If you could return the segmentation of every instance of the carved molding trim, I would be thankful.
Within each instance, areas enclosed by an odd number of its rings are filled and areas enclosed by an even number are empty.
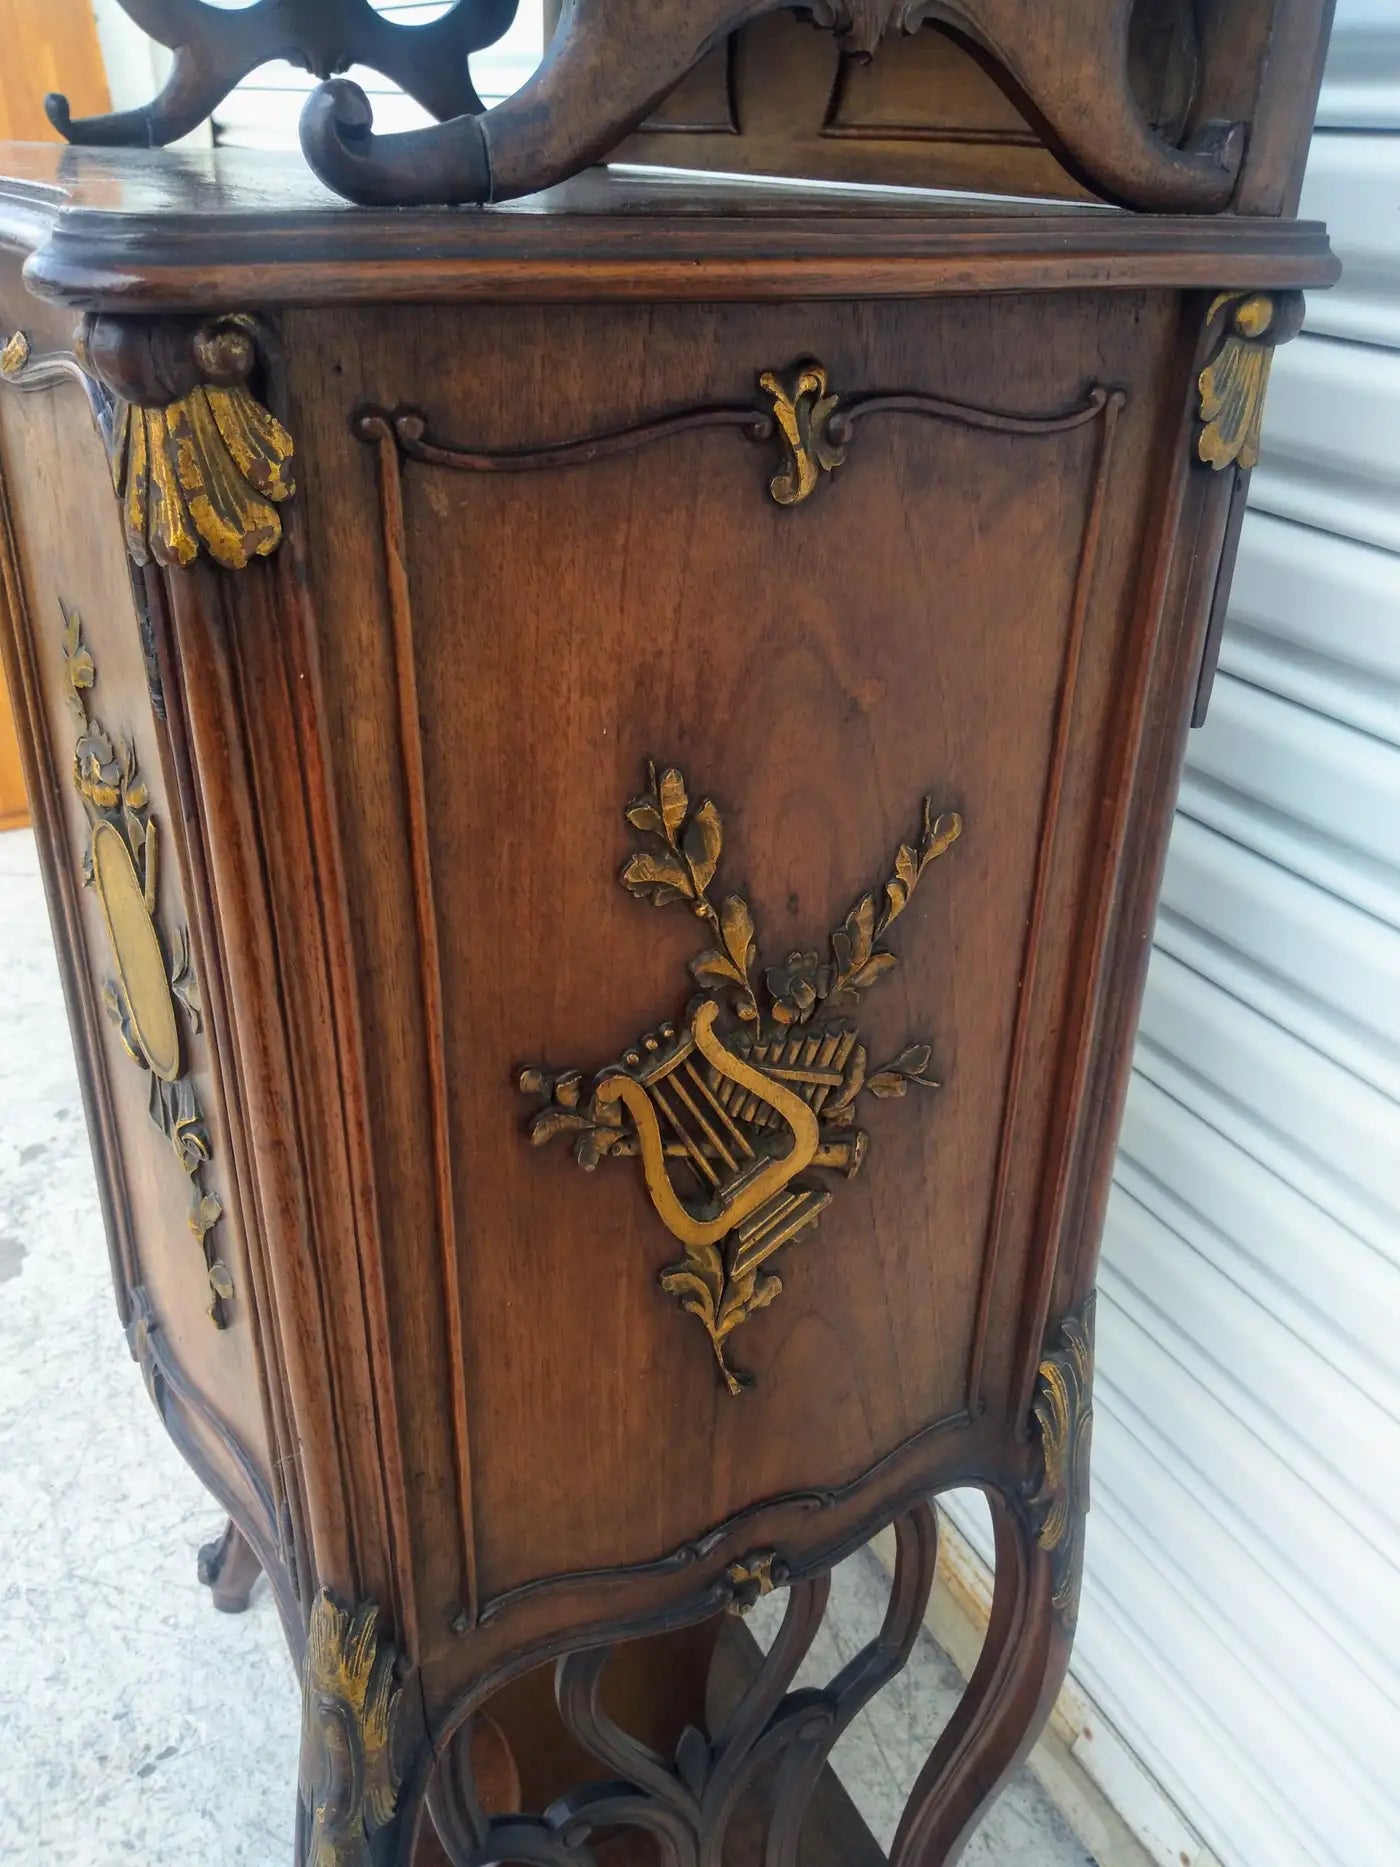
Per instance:
[[[1077,1622],[1083,1555],[1084,1520],[1090,1507],[1090,1481],[1095,1298],[1092,1292],[1078,1312],[1065,1318],[1040,1363],[1033,1412],[1039,1432],[1042,1473],[1030,1500],[1038,1546],[1052,1556],[1053,1604],[1068,1628]]]
[[[186,1462],[243,1531],[267,1575],[278,1602],[279,1613],[295,1654],[301,1645],[301,1619],[297,1606],[295,1561],[275,1503],[251,1454],[226,1422],[212,1409],[206,1397],[190,1384],[169,1349],[145,1287],[135,1282],[128,1289],[130,1315],[125,1330],[129,1349],[165,1428]],[[208,1455],[211,1441],[237,1476],[242,1491],[229,1486],[227,1470]]]
[[[752,1381],[728,1360],[732,1332],[781,1294],[781,1278],[763,1268],[774,1254],[816,1221],[833,1197],[824,1186],[798,1179],[809,1167],[855,1175],[864,1161],[868,1138],[855,1124],[859,1096],[902,1097],[911,1084],[934,1089],[931,1043],[916,1040],[874,1070],[856,1024],[831,1013],[859,1009],[863,994],[899,963],[882,941],[927,869],[962,833],[957,812],[935,816],[927,798],[916,838],[899,846],[880,890],[863,894],[830,937],[829,958],[796,950],[762,972],[762,1012],[752,911],[741,896],[711,899],[723,843],[721,815],[708,797],[693,807],[681,771],[651,766],[647,791],[627,804],[626,819],[647,841],[624,865],[619,880],[630,893],[658,907],[679,902],[707,925],[713,942],[689,964],[702,996],[692,1002],[681,1026],[662,1024],[586,1083],[580,1072],[526,1068],[518,1085],[542,1104],[528,1124],[534,1145],[567,1136],[580,1165],[590,1172],[604,1157],[639,1157],[652,1205],[685,1254],[661,1273],[661,1287],[703,1324],[728,1392],[738,1396]]]
[[[22,391],[42,391],[75,380],[91,392],[92,385],[75,354],[68,352],[35,353],[27,333],[21,329],[15,329],[0,349],[0,382]]]
[[[974,1418],[982,1412],[986,1348],[995,1285],[1005,1237],[1015,1217],[1012,1184],[1028,1057],[1033,1037],[1043,925],[1056,876],[1061,813],[1073,742],[1084,639],[1103,540],[1105,510],[1113,480],[1119,420],[1127,403],[1127,391],[1115,388],[1106,399],[1086,504],[1076,575],[1070,599],[1053,733],[1044,786],[1044,802],[1022,958],[1006,1091],[996,1148],[992,1198],[968,1368],[966,1408]],[[1032,1331],[1030,1357],[1022,1378],[1027,1412],[1035,1369],[1035,1344],[1044,1331],[1044,1312],[1058,1251],[1068,1150],[1074,1129],[1067,1110],[1084,1088],[1082,1075],[1067,1096],[1058,1157],[1051,1156],[1042,1184],[1052,1188],[1051,1221],[1039,1239],[1034,1300],[1038,1319]],[[1103,961],[1109,917],[1099,905],[1085,911],[1086,935],[1082,1015],[1087,1018],[1095,1001],[1092,984]],[[1111,888],[1114,870],[1106,848],[1099,869],[1099,886]],[[1141,688],[1126,682],[1119,699],[1126,709],[1137,706]],[[1060,1030],[1055,1040],[1070,1052],[1079,1034]]]
[[[769,481],[769,494],[779,506],[799,505],[844,459],[857,421],[879,414],[912,415],[1005,434],[1042,435],[1067,431],[1094,421],[1118,392],[1096,384],[1074,408],[1042,415],[1026,415],[987,409],[916,391],[866,393],[843,397],[831,391],[828,369],[815,359],[802,359],[784,369],[760,373],[757,396],[749,403],[700,405],[676,410],[582,437],[535,445],[490,448],[434,439],[425,412],[405,405],[391,411],[371,405],[356,411],[351,427],[359,439],[377,445],[389,439],[406,459],[465,472],[491,473],[531,471],[589,465],[682,433],[718,427],[733,429],[752,443],[776,443],[782,459]]]
[[[1206,331],[1216,340],[1213,354],[1198,376],[1200,429],[1197,442],[1198,459],[1218,471],[1234,464],[1246,471],[1258,464],[1263,406],[1275,347],[1296,335],[1302,324],[1305,306],[1301,292],[1267,293],[1222,293],[1214,299],[1207,314]]]
[[[657,1558],[605,1567],[560,1572],[526,1581],[489,1598],[481,1607],[477,1624],[483,1628],[522,1602],[566,1590],[664,1577],[698,1566],[745,1530],[778,1512],[826,1513],[839,1509],[949,1432],[971,1425],[969,1414],[961,1411],[924,1426],[842,1486],[774,1494],[760,1500]],[[835,1548],[826,1550],[821,1560],[834,1564],[864,1544],[880,1525],[934,1490],[934,1479],[922,1468],[890,1495],[882,1497],[870,1520],[863,1522]],[[704,1599],[715,1607],[726,1606],[732,1586],[727,1570],[706,1591]],[[804,1574],[810,1565],[801,1563]]]
[[[66,698],[78,726],[72,777],[88,819],[89,837],[83,860],[83,882],[97,893],[117,974],[102,986],[102,1001],[130,1058],[150,1075],[149,1114],[170,1145],[190,1183],[189,1227],[202,1252],[210,1293],[209,1313],[217,1328],[226,1327],[234,1288],[231,1273],[219,1255],[213,1233],[222,1214],[222,1203],[206,1182],[211,1142],[184,1055],[184,1028],[197,1035],[202,1029],[202,1005],[190,959],[187,929],[164,935],[157,918],[159,837],[133,743],[123,737],[113,740],[87,704],[97,679],[96,665],[84,642],[79,614],[63,609]]]
[[[374,436],[377,476],[398,717],[399,754],[406,789],[409,863],[412,871],[417,963],[426,1045],[425,1124],[433,1184],[438,1255],[448,1347],[447,1377],[462,1562],[460,1580],[461,1609],[453,1620],[454,1630],[470,1630],[477,1614],[475,1558],[476,1528],[472,1504],[471,1444],[463,1324],[462,1262],[457,1242],[447,1040],[441,956],[435,898],[432,849],[428,831],[428,794],[422,740],[400,459],[388,429]]]
[[[396,1654],[393,1645],[379,1634],[379,1608],[368,1602],[348,1611],[323,1587],[313,1602],[303,1673],[303,1718],[299,1781],[309,1827],[305,1867],[371,1867],[371,1837],[388,1825],[395,1812],[403,1774],[396,1752],[396,1727],[402,1691],[395,1677]]]

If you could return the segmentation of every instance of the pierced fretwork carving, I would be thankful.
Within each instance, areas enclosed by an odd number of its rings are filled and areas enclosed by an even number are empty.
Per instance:
[[[824,1687],[792,1690],[792,1682],[819,1631],[830,1590],[830,1572],[784,1584],[780,1561],[769,1564],[774,1585],[788,1587],[787,1604],[777,1636],[745,1689],[712,1733],[688,1725],[669,1759],[638,1741],[611,1718],[602,1703],[602,1684],[613,1648],[600,1647],[563,1657],[556,1670],[556,1697],[565,1726],[607,1773],[606,1780],[580,1785],[539,1815],[486,1816],[469,1780],[452,1795],[432,1801],[440,1837],[455,1867],[506,1867],[506,1863],[537,1863],[541,1867],[586,1867],[592,1840],[606,1830],[635,1829],[653,1836],[666,1867],[693,1867],[722,1860],[726,1836],[740,1801],[762,1775],[770,1805],[764,1859],[770,1867],[796,1867],[803,1821],[832,1747],[857,1713],[904,1667],[921,1627],[936,1567],[937,1535],[933,1506],[921,1502],[894,1523],[897,1562],[881,1631]],[[469,1746],[457,1745],[452,1768],[470,1776]]]
[[[661,1273],[661,1286],[704,1326],[729,1393],[738,1395],[750,1381],[729,1362],[728,1341],[734,1330],[781,1294],[781,1279],[763,1266],[818,1218],[833,1197],[822,1185],[798,1178],[810,1167],[855,1174],[865,1157],[866,1135],[854,1124],[860,1096],[901,1097],[911,1085],[933,1089],[931,1043],[916,1040],[874,1070],[855,1021],[831,1014],[858,1009],[864,994],[899,963],[883,940],[927,869],[960,835],[963,822],[955,811],[936,816],[927,798],[916,838],[899,846],[881,888],[862,895],[830,937],[829,956],[795,950],[760,975],[751,910],[740,895],[711,899],[724,839],[720,813],[708,797],[693,806],[681,771],[650,766],[647,791],[627,805],[626,820],[646,841],[620,872],[624,888],[658,907],[680,902],[707,925],[713,942],[689,964],[703,995],[692,1002],[681,1025],[662,1024],[586,1083],[580,1072],[525,1068],[518,1086],[542,1103],[528,1127],[536,1146],[564,1136],[587,1171],[607,1157],[639,1157],[653,1207],[684,1248],[684,1258]]]

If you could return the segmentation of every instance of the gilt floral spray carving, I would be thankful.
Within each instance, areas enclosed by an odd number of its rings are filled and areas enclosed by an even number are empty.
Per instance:
[[[167,938],[156,921],[159,838],[134,746],[126,738],[113,739],[90,709],[88,698],[98,678],[95,663],[84,641],[80,616],[64,610],[64,647],[67,700],[78,726],[72,774],[89,822],[89,838],[83,866],[85,884],[97,892],[117,975],[102,986],[103,1003],[133,1061],[150,1073],[150,1115],[170,1144],[190,1186],[189,1227],[202,1252],[209,1286],[211,1319],[223,1328],[235,1287],[213,1237],[223,1206],[205,1180],[212,1146],[194,1086],[185,1069],[182,1019],[193,1034],[201,1030],[202,1010],[184,927]]]
[[[579,1164],[591,1172],[604,1158],[640,1158],[649,1199],[685,1254],[661,1273],[661,1286],[705,1327],[725,1386],[737,1396],[752,1380],[729,1360],[733,1332],[782,1293],[782,1282],[767,1261],[816,1221],[832,1199],[831,1189],[806,1175],[820,1169],[853,1176],[864,1162],[868,1138],[857,1122],[862,1097],[902,1097],[910,1086],[934,1089],[931,1043],[914,1040],[892,1059],[873,1069],[855,1017],[864,995],[899,963],[883,941],[928,867],[954,844],[963,827],[955,811],[936,815],[925,798],[918,835],[898,847],[881,889],[863,894],[830,936],[828,951],[793,951],[779,964],[760,966],[751,909],[737,893],[713,899],[724,838],[720,813],[708,797],[693,806],[681,771],[648,766],[648,790],[627,804],[626,821],[644,838],[619,875],[628,893],[657,907],[681,904],[706,926],[711,942],[689,964],[699,992],[679,1024],[662,1023],[595,1075],[524,1068],[518,1086],[540,1104],[527,1126],[536,1146],[567,1137]]]

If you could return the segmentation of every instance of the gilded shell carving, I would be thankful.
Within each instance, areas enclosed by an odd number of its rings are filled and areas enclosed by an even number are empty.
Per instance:
[[[292,437],[243,384],[224,389],[200,385],[162,409],[116,401],[111,416],[111,460],[114,485],[122,504],[127,547],[134,562],[174,566],[190,564],[203,550],[226,568],[243,568],[253,556],[268,556],[280,544],[282,528],[277,506],[294,492]]]
[[[1198,439],[1198,458],[1217,471],[1234,464],[1247,471],[1258,464],[1263,405],[1275,347],[1295,335],[1303,318],[1302,294],[1220,294],[1209,308],[1207,327],[1219,325],[1223,333],[1213,355],[1198,377],[1200,433]]]

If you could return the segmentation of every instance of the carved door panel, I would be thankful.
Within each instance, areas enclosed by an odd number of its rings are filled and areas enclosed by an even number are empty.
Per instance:
[[[561,1589],[584,1614],[590,1574],[650,1576],[693,1559],[697,1536],[779,1504],[793,1549],[829,1541],[862,1497],[891,1502],[902,1473],[972,1465],[985,1422],[1029,1418],[1064,1207],[1065,1126],[1074,1120],[1116,828],[1104,774],[1145,679],[1136,601],[1143,540],[1162,520],[1145,491],[1154,444],[1182,412],[1157,400],[1179,332],[1177,299],[1127,294],[909,304],[422,311],[392,348],[375,313],[287,318],[334,792],[340,810],[367,1048],[387,1060],[372,1116],[391,1312],[435,1311],[400,1358],[400,1430],[426,1483],[407,1503],[423,1551],[435,1511],[459,1516],[463,1596],[485,1620]],[[430,1589],[457,1582],[421,1556]]]
[[[103,441],[78,372],[48,361],[56,347],[37,333],[31,307],[35,368],[21,368],[20,337],[7,357],[12,378],[0,405],[0,539],[8,664],[35,805],[35,823],[60,944],[123,1321],[156,1403],[185,1453],[270,1558],[283,1536],[273,1495],[263,1386],[250,1314],[252,1291],[223,1077],[208,1025],[215,1008],[178,800],[172,788],[163,700],[142,582],[129,574]]]

